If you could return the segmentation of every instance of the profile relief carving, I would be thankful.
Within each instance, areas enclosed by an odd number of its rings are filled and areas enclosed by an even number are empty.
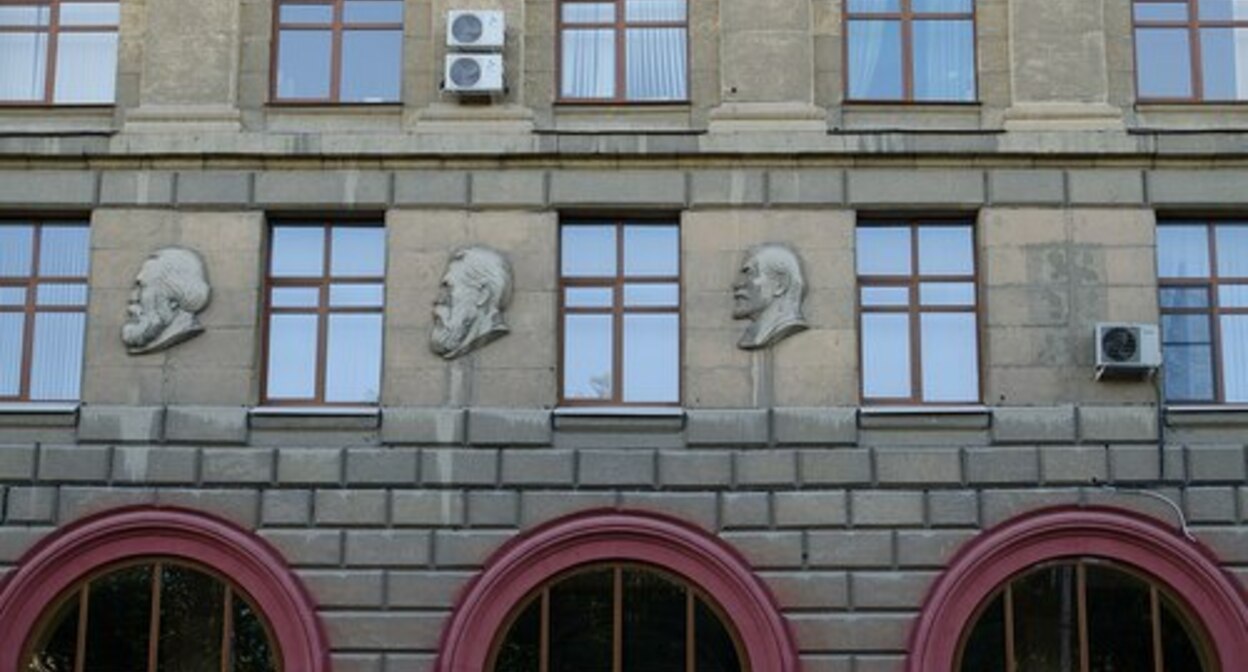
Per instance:
[[[801,261],[795,251],[787,245],[778,243],[765,243],[751,248],[745,254],[733,286],[734,309],[733,314],[734,319],[751,321],[738,343],[739,348],[750,350],[766,348],[793,334],[809,328],[802,313],[802,304],[806,291]]]
[[[505,311],[511,302],[513,281],[510,264],[502,253],[486,246],[474,245],[453,252],[442,277],[433,312],[434,320],[430,339],[431,351],[447,360],[452,360],[477,349],[505,335],[509,330],[505,320]]]
[[[203,327],[196,316],[209,304],[211,290],[204,263],[198,252],[177,246],[162,248],[151,254],[143,263],[136,277],[121,335],[129,353],[135,355],[157,352],[189,340],[203,332]]]

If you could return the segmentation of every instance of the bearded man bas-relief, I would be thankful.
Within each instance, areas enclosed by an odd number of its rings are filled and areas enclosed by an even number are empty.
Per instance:
[[[788,246],[778,243],[766,243],[754,247],[746,252],[733,286],[734,307],[733,318],[752,320],[737,344],[740,348],[750,350],[769,347],[790,335],[809,328],[802,314],[802,303],[806,290],[800,257]]]
[[[504,313],[510,303],[512,292],[512,270],[504,255],[488,247],[475,245],[458,250],[451,255],[440,283],[438,296],[434,305],[434,322],[431,335],[431,348],[434,353],[449,361],[482,347],[509,332]]]
[[[136,277],[129,303],[127,320],[122,329],[122,339],[131,355],[156,352],[189,340],[204,331],[196,316],[209,304],[211,290],[203,261],[195,251],[179,247],[166,247],[156,251],[145,260]]]

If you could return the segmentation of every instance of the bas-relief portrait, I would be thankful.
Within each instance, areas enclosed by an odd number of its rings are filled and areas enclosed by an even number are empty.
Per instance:
[[[802,304],[806,291],[803,271],[799,257],[789,246],[777,243],[766,243],[754,247],[746,252],[733,287],[734,319],[751,321],[738,343],[739,348],[750,350],[766,348],[793,334],[808,328],[802,313]]]
[[[451,360],[478,349],[509,332],[504,312],[510,303],[512,292],[512,271],[506,258],[500,253],[488,247],[476,245],[460,249],[452,254],[442,277],[437,298],[434,305],[434,321],[430,341],[432,351],[444,359]]]
[[[209,303],[211,290],[203,261],[195,251],[179,247],[168,247],[157,250],[145,260],[136,277],[127,312],[127,320],[122,329],[122,340],[130,354],[135,355],[157,352],[186,341],[204,332],[197,316]]]

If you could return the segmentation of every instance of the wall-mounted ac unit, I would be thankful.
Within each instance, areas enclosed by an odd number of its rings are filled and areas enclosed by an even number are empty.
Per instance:
[[[1162,363],[1160,335],[1158,325],[1126,323],[1097,323],[1095,333],[1095,359],[1097,380],[1107,376],[1116,377],[1141,377],[1151,375]]]
[[[504,85],[502,54],[451,53],[446,56],[444,83],[444,90],[464,94],[490,94],[503,92]]]
[[[462,50],[499,51],[503,48],[505,39],[505,27],[504,12],[496,10],[449,10],[447,16],[447,48]]]

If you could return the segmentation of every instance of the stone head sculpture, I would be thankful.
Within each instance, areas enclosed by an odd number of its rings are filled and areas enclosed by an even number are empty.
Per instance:
[[[510,265],[502,254],[490,248],[478,245],[459,249],[451,255],[441,281],[438,296],[434,305],[434,321],[431,337],[431,350],[446,360],[453,359],[483,346],[509,332],[504,313],[510,302],[512,291],[512,274]]]
[[[733,318],[752,320],[738,343],[738,347],[749,350],[765,348],[794,333],[809,328],[802,314],[802,303],[806,291],[801,262],[796,253],[787,245],[776,243],[766,243],[751,248],[745,255],[733,286],[734,307]]]
[[[166,247],[156,251],[144,261],[135,280],[129,303],[127,320],[122,329],[122,339],[130,354],[135,355],[159,351],[183,342],[204,331],[196,316],[209,304],[211,290],[203,261],[195,251],[179,247]]]

